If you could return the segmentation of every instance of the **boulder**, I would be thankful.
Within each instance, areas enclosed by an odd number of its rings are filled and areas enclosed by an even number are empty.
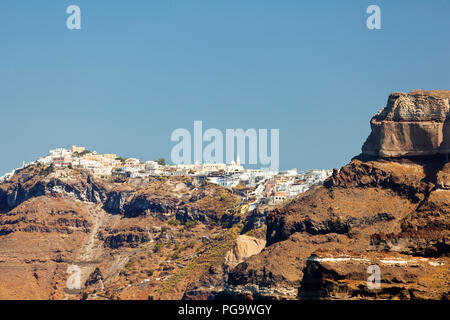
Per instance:
[[[235,244],[232,250],[228,251],[225,258],[225,264],[230,268],[232,268],[244,261],[249,257],[259,253],[266,245],[266,241],[262,239],[258,239],[250,236],[244,235],[240,235],[237,239]]]

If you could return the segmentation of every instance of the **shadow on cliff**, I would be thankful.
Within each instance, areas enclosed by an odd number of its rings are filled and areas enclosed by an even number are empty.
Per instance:
[[[448,154],[439,153],[434,155],[418,156],[390,157],[379,157],[363,154],[361,154],[353,158],[361,161],[365,163],[372,161],[387,162],[403,164],[413,164],[422,166],[425,174],[425,177],[420,181],[430,186],[426,190],[424,199],[420,202],[417,208],[418,209],[427,201],[431,192],[436,189],[437,183],[438,185],[437,176],[438,172],[440,172],[448,161]],[[443,143],[448,140],[444,139]]]
[[[439,148],[441,153],[445,155],[445,159],[447,163],[449,161],[450,145],[450,114],[448,114],[444,123],[443,128],[443,140]]]
[[[422,166],[426,175],[424,179],[421,180],[424,182],[429,182],[436,183],[436,175],[445,165],[448,161],[448,154],[440,154],[421,156],[414,156],[392,157],[379,157],[363,154],[362,153],[355,157],[351,160],[358,160],[367,163],[372,161],[387,162],[403,164],[414,164]]]

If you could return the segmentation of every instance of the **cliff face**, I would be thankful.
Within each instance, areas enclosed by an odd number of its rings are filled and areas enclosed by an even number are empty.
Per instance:
[[[363,154],[374,156],[387,157],[416,156],[425,155],[434,155],[440,153],[450,153],[450,107],[449,103],[450,95],[450,91],[446,90],[436,90],[430,91],[416,90],[409,93],[392,93],[389,97],[386,107],[379,111],[371,120],[371,127],[372,131],[362,148]]]
[[[258,254],[233,268],[219,297],[279,299],[337,298],[444,299],[449,298],[450,270],[450,164],[442,153],[442,143],[450,138],[447,130],[449,91],[429,92],[416,91],[408,94],[391,94],[388,105],[371,120],[373,130],[363,148],[364,155],[355,158],[340,170],[335,170],[322,186],[302,194],[283,208],[269,213],[267,220],[267,246]],[[376,266],[380,269],[381,287],[377,289],[368,289],[368,266]]]
[[[355,159],[326,181],[326,186],[304,194],[281,210],[275,211],[268,215],[267,247],[260,253],[251,257],[231,271],[227,285],[223,293],[225,297],[244,297],[278,299],[315,298],[419,298],[441,299],[447,296],[450,276],[448,269],[450,246],[450,190],[441,188],[436,182],[442,173],[450,174],[450,165],[439,162],[432,162],[427,165],[412,163],[395,163],[380,161],[363,162]],[[367,269],[368,265],[378,265],[381,270],[382,290],[368,290],[365,284],[368,278]],[[314,255],[319,259],[309,259]]]
[[[232,212],[227,210],[237,204],[240,198],[224,188],[206,182],[202,183],[189,178],[153,178],[144,183],[131,180],[127,182],[117,182],[94,178],[84,171],[66,169],[46,174],[48,167],[38,166],[31,166],[20,171],[7,182],[0,185],[0,207],[5,211],[9,211],[24,202],[35,197],[44,196],[58,196],[80,201],[99,204],[106,211],[113,214],[122,214],[128,217],[136,217],[144,215],[151,215],[162,220],[167,220],[175,217],[184,222],[188,221],[219,222],[233,221]]]
[[[254,255],[257,254],[265,247],[266,241],[261,239],[245,235],[240,235],[237,239],[235,244],[232,250],[226,253],[224,264],[229,268],[233,268],[238,264],[245,261],[245,260]]]
[[[18,172],[7,182],[0,184],[0,290],[0,299],[80,299],[83,295],[91,299],[145,299],[150,298],[178,299],[182,297],[189,284],[195,281],[211,267],[220,268],[226,253],[232,248],[237,234],[219,224],[240,221],[239,198],[227,189],[188,177],[150,178],[146,180],[94,179],[86,171],[71,169],[52,169],[44,166],[32,165]],[[68,290],[67,282],[74,272],[78,272],[82,286],[79,290]]]

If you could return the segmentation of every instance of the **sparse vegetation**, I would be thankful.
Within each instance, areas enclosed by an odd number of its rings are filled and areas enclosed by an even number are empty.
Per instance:
[[[194,241],[190,241],[180,250],[183,250],[193,248],[195,247],[195,243]]]
[[[50,165],[40,170],[39,175],[43,176],[47,176],[55,171],[55,169],[53,165],[53,164]]]
[[[118,160],[122,162],[122,163],[126,163],[124,162],[128,159],[126,158],[124,158],[119,156],[119,157],[116,158],[116,160]]]
[[[249,231],[246,233],[248,236],[252,236],[256,238],[263,239],[265,239],[266,238],[267,228],[265,225],[264,226],[256,229],[253,229]]]
[[[180,225],[180,221],[176,220],[175,218],[172,218],[166,222],[170,225]]]
[[[159,242],[155,244],[153,250],[154,253],[156,253],[160,252],[163,246],[163,243]]]
[[[189,277],[191,281],[193,277],[198,278],[208,271],[211,266],[220,265],[223,261],[226,252],[232,248],[240,231],[238,228],[234,227],[234,228],[222,231],[222,233],[216,237],[216,240],[221,240],[213,243],[206,244],[202,244],[204,250],[203,254],[193,260],[184,268],[175,273],[175,274],[163,282],[159,288],[156,291],[162,294],[162,297],[175,288],[179,283]]]
[[[87,154],[92,153],[90,150],[85,150],[81,152],[74,152],[74,156],[75,155],[79,157],[81,157]]]
[[[194,221],[188,220],[190,221],[186,221],[184,224],[184,228],[187,230],[189,230],[196,226],[198,223],[198,221],[194,220],[196,221]]]

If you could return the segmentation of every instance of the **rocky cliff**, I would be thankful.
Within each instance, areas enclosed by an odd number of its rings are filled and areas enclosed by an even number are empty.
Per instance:
[[[224,222],[233,220],[233,212],[229,209],[237,205],[239,198],[228,190],[207,182],[185,177],[159,177],[147,179],[143,181],[130,179],[126,182],[118,182],[105,179],[94,178],[86,171],[74,169],[49,170],[48,166],[33,165],[19,171],[8,181],[0,185],[0,207],[5,211],[9,211],[31,198],[42,196],[64,197],[79,201],[100,204],[105,211],[114,214],[122,214],[128,217],[135,217],[143,215],[151,215],[164,221],[176,217],[184,222],[196,220],[204,222]]]
[[[143,179],[93,178],[87,171],[65,168],[58,169],[46,166],[32,165],[19,171],[7,182],[0,184],[0,284],[0,299],[161,299],[180,299],[188,286],[212,268],[221,268],[226,252],[232,248],[238,235],[232,227],[242,219],[240,198],[227,189],[190,177],[158,177]],[[66,283],[73,277],[79,277],[80,289],[70,289]]]
[[[371,122],[372,132],[363,147],[363,153],[339,170],[335,170],[322,187],[305,192],[282,208],[270,212],[267,218],[267,245],[262,251],[236,266],[228,275],[228,279],[218,297],[223,298],[267,299],[307,299],[311,298],[342,299],[448,299],[450,287],[450,165],[444,153],[448,151],[445,146],[450,136],[448,130],[449,101],[450,91],[414,91],[407,94],[394,92],[389,98],[387,107],[376,114]],[[377,268],[380,272],[380,288],[368,287],[370,272]]]

